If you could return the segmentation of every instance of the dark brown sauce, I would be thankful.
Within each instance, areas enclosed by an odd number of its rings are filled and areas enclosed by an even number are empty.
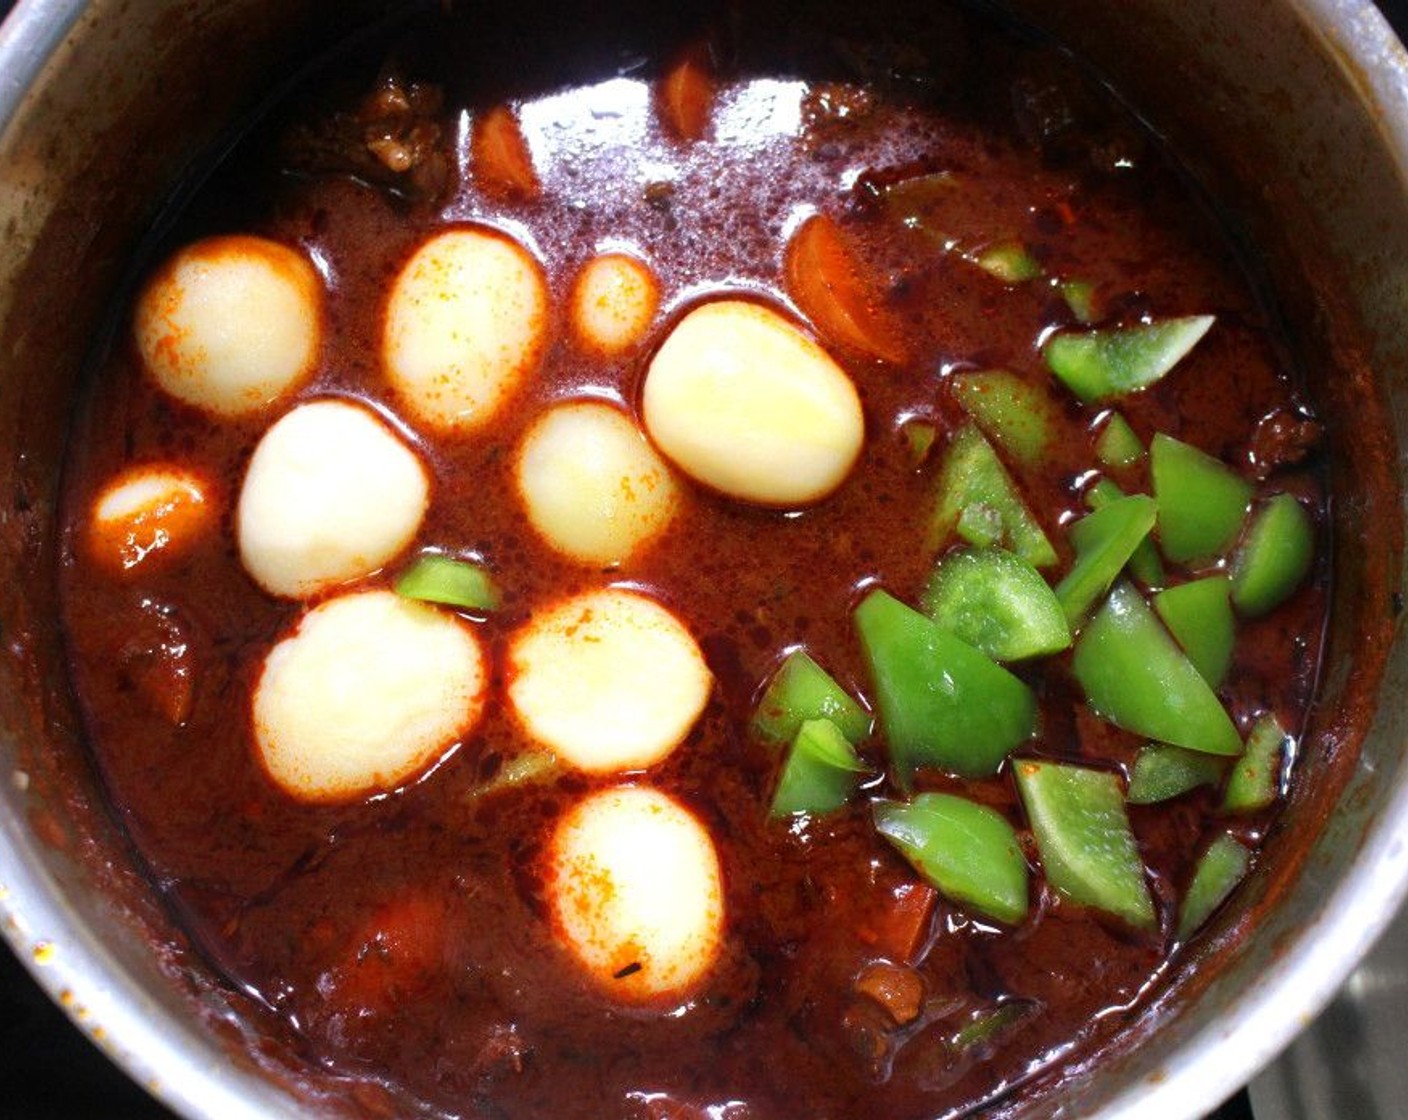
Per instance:
[[[447,89],[439,119],[450,166],[467,160],[461,113],[512,96],[537,160],[540,198],[497,202],[451,171],[443,198],[410,200],[311,155],[307,130],[372,83],[360,64],[269,120],[192,206],[166,247],[212,232],[255,232],[303,249],[328,282],[326,342],[315,377],[298,397],[352,396],[396,416],[377,357],[385,296],[401,264],[429,234],[455,223],[487,223],[528,245],[546,269],[555,315],[542,372],[489,431],[458,441],[407,432],[434,472],[433,502],[416,544],[485,556],[505,589],[505,607],[479,627],[495,667],[488,715],[472,738],[403,790],[347,806],[299,805],[271,784],[253,755],[247,702],[263,656],[303,609],[262,594],[240,566],[230,516],[181,563],[114,579],[68,547],[62,577],[74,678],[110,797],[168,902],[222,973],[300,1031],[310,1060],[440,1112],[490,1116],[924,1117],[957,1114],[998,1098],[1038,1070],[1103,1044],[1165,972],[1169,935],[1145,937],[1039,890],[1029,920],[1004,932],[941,900],[922,940],[923,1013],[897,1028],[854,987],[865,966],[890,956],[889,914],[915,874],[873,831],[864,798],[834,817],[786,826],[766,816],[777,757],[746,733],[755,693],[788,648],[804,643],[856,695],[870,691],[848,610],[869,581],[913,602],[932,564],[923,525],[933,501],[935,457],[916,470],[898,429],[902,417],[926,416],[951,431],[963,416],[944,383],[952,369],[1000,367],[1046,382],[1036,344],[1044,330],[1074,321],[1050,283],[1006,284],[900,230],[875,202],[875,184],[940,171],[962,180],[943,216],[956,237],[1021,239],[1051,275],[1089,279],[1107,320],[1215,312],[1217,328],[1163,383],[1118,405],[1143,438],[1166,431],[1252,473],[1248,453],[1263,416],[1303,410],[1267,316],[1214,222],[1161,151],[1062,58],[945,11],[944,49],[919,59],[886,41],[815,36],[779,64],[735,28],[705,139],[684,144],[661,128],[651,87],[657,68],[546,94],[506,85],[458,102],[454,72],[409,73]],[[741,291],[794,315],[780,277],[787,234],[811,210],[838,220],[904,333],[910,361],[889,366],[832,345],[864,401],[868,437],[859,464],[837,494],[806,511],[760,511],[686,485],[685,506],[662,540],[618,572],[600,573],[564,561],[527,528],[511,480],[515,444],[548,403],[588,395],[634,407],[648,357],[683,311],[714,294]],[[639,586],[675,610],[699,640],[718,683],[704,717],[648,780],[694,809],[720,847],[728,918],[723,957],[700,991],[672,1016],[615,1006],[581,978],[550,936],[538,865],[545,829],[576,795],[609,781],[576,776],[479,798],[475,788],[524,745],[502,693],[504,639],[532,612],[568,593],[611,583]],[[106,357],[72,444],[65,516],[71,542],[102,482],[131,461],[182,460],[219,479],[222,508],[232,510],[250,452],[273,417],[217,422],[168,400],[150,384],[125,336]],[[1319,577],[1268,618],[1240,624],[1235,664],[1221,693],[1242,730],[1267,709],[1299,728],[1315,682],[1326,588]],[[599,247],[631,247],[656,270],[665,301],[644,345],[621,361],[605,362],[574,345],[562,319],[572,278]],[[1131,813],[1166,929],[1202,844],[1228,827],[1257,842],[1268,820],[1221,817],[1208,791]],[[1060,659],[1019,670],[1042,698],[1041,734],[1021,752],[1127,768],[1141,740],[1094,720]],[[1071,405],[1064,420],[1075,435],[1040,472],[1017,473],[1051,537],[1082,509],[1081,482],[1094,463],[1087,415]],[[161,718],[142,672],[177,648],[194,685],[183,725]],[[926,787],[962,789],[1024,823],[1007,771],[975,784],[926,775]],[[867,90],[862,110],[844,118],[807,113],[837,75]],[[943,1040],[1006,1005],[1035,1009],[961,1052]],[[1322,482],[1312,466],[1278,471],[1274,483],[1323,508]],[[1138,470],[1120,482],[1146,490]]]

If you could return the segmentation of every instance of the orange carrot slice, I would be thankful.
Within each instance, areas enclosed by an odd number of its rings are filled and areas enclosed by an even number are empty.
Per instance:
[[[787,247],[784,260],[784,278],[789,295],[824,335],[885,361],[900,365],[907,357],[894,323],[870,296],[853,255],[845,245],[836,223],[824,215],[813,215],[796,231]]]
[[[715,95],[715,82],[706,47],[699,45],[687,51],[663,78],[659,91],[660,112],[668,130],[680,140],[695,141],[702,137],[707,127]]]
[[[535,198],[541,189],[528,146],[517,120],[509,108],[500,105],[477,117],[472,128],[471,153],[474,179],[480,188],[501,198]]]

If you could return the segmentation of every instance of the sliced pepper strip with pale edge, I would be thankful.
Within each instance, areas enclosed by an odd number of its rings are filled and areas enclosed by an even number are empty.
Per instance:
[[[1266,614],[1288,598],[1309,573],[1314,553],[1314,531],[1309,515],[1293,496],[1283,493],[1272,497],[1254,513],[1248,530],[1234,557],[1231,567],[1231,595],[1233,604],[1242,615],[1253,617]]]
[[[500,593],[490,573],[479,564],[440,554],[428,553],[419,557],[403,572],[394,585],[396,593],[405,598],[457,607],[477,613],[488,613],[497,609],[501,601]]]
[[[1118,777],[1114,773],[1066,764],[1022,759],[1013,764],[1017,784],[1036,842],[1042,865],[1050,884],[1075,902],[1108,912],[1145,931],[1155,928],[1155,914],[1142,863],[1128,819]]]
[[[803,723],[808,720],[823,719],[832,721],[852,744],[859,743],[869,735],[872,717],[805,651],[798,648],[788,655],[769,682],[756,705],[751,726],[753,733],[761,738],[784,743],[794,739]]]
[[[1233,812],[1254,812],[1267,807],[1276,799],[1283,757],[1293,742],[1273,713],[1265,713],[1254,724],[1241,758],[1234,763],[1224,795],[1223,809]]]
[[[1000,537],[971,543],[1000,544],[1038,568],[1054,565],[1059,557],[989,443],[974,424],[965,424],[953,437],[948,447],[938,482],[938,501],[932,524],[931,545],[936,548],[947,544],[971,509],[981,509],[985,523],[991,520],[997,524]]]
[[[1159,554],[1152,537],[1146,537],[1136,548],[1126,565],[1130,574],[1147,588],[1156,589],[1163,587],[1167,577]],[[1108,478],[1101,478],[1091,487],[1086,496],[1086,502],[1091,510],[1098,510],[1126,496],[1118,484]]]
[[[866,768],[845,736],[835,723],[827,718],[803,721],[791,744],[774,795],[770,812],[773,817],[801,814],[821,815],[835,811],[849,800]]]
[[[871,808],[877,831],[887,838],[924,877],[944,895],[1002,923],[1019,924],[1028,912],[1028,868],[1014,829],[998,811],[961,797],[939,793],[921,793],[910,802],[878,801]]]
[[[1223,705],[1138,592],[1125,581],[1116,586],[1076,639],[1072,669],[1094,711],[1118,726],[1159,741],[1219,755],[1238,755],[1242,749],[1241,738]]]
[[[1201,786],[1218,784],[1227,768],[1227,758],[1166,744],[1151,743],[1141,748],[1136,757],[1129,783],[1127,799],[1130,804],[1152,804],[1179,796]]]
[[[1050,369],[1084,402],[1088,403],[1144,389],[1161,379],[1200,341],[1214,322],[1214,317],[1203,315],[1168,319],[1126,327],[1077,332],[1062,331],[1052,335],[1043,347],[1043,354]]]
[[[978,650],[940,628],[936,623],[880,590],[874,590],[857,607],[853,615],[874,686],[877,707],[893,764],[895,781],[908,790],[915,772],[922,767],[936,767],[963,777],[979,778],[994,774],[1007,754],[1035,732],[1036,698],[1028,686]]]
[[[1191,883],[1180,907],[1177,928],[1177,937],[1181,942],[1197,931],[1228,897],[1245,876],[1251,862],[1251,854],[1246,847],[1229,835],[1218,836],[1199,859]]]
[[[1056,587],[1055,594],[1071,624],[1077,625],[1098,598],[1108,590],[1154,525],[1157,511],[1154,500],[1142,494],[1117,499],[1076,522],[1070,529],[1071,540],[1076,552],[1076,560],[1069,572]]]

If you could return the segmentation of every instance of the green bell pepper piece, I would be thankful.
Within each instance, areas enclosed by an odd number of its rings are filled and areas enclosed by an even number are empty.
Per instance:
[[[1253,493],[1252,485],[1218,460],[1196,448],[1159,432],[1151,443],[1151,472],[1154,495],[1159,507],[1158,530],[1163,554],[1171,561],[1182,564],[1202,563],[1219,556],[1236,540]]]
[[[1223,809],[1232,812],[1254,812],[1268,807],[1277,797],[1282,759],[1293,744],[1292,737],[1288,735],[1274,714],[1266,713],[1257,720],[1249,734],[1245,750],[1233,766],[1223,798]]]
[[[949,383],[954,397],[988,437],[997,443],[1017,462],[1025,466],[1034,466],[1042,462],[1051,446],[1059,416],[1058,410],[1046,390],[1006,370],[964,371],[953,375]]]
[[[1180,907],[1177,926],[1177,939],[1182,942],[1203,925],[1228,897],[1245,876],[1250,864],[1251,854],[1247,848],[1228,834],[1218,836],[1199,859],[1190,886]]]
[[[394,585],[395,592],[402,597],[458,607],[477,613],[486,614],[495,611],[502,601],[499,589],[487,569],[479,564],[436,553],[425,553],[420,556],[399,576]]]
[[[1235,622],[1229,596],[1231,584],[1226,575],[1215,575],[1169,588],[1155,595],[1153,599],[1155,610],[1212,689],[1220,688],[1231,662],[1235,637]]]
[[[1143,389],[1161,379],[1199,342],[1214,322],[1213,317],[1204,315],[1169,319],[1127,327],[1074,332],[1064,331],[1052,335],[1043,348],[1044,357],[1050,369],[1084,402],[1089,403]]]
[[[1141,595],[1127,582],[1118,583],[1074,643],[1073,671],[1094,710],[1120,727],[1155,740],[1219,755],[1239,755],[1242,745],[1237,730],[1216,695],[1149,608]]]
[[[1132,804],[1152,804],[1179,796],[1201,786],[1218,784],[1226,768],[1226,760],[1221,757],[1166,744],[1150,743],[1139,750],[1129,782],[1127,801]]]
[[[871,716],[824,670],[804,650],[798,649],[789,654],[767,685],[755,708],[751,726],[754,734],[763,739],[784,743],[792,741],[805,721],[825,719],[835,724],[849,742],[858,744],[870,734]]]
[[[1283,493],[1272,497],[1256,511],[1246,534],[1232,561],[1231,601],[1241,614],[1253,617],[1265,614],[1279,605],[1299,586],[1309,572],[1314,552],[1314,532],[1309,515],[1293,496]]]
[[[963,777],[978,778],[993,775],[1009,752],[1035,732],[1036,699],[1027,685],[974,648],[881,590],[874,590],[856,608],[854,617],[874,685],[877,707],[899,786],[908,790],[915,771],[924,766],[938,767]]]
[[[1138,462],[1146,453],[1145,447],[1126,419],[1120,413],[1112,411],[1108,415],[1096,441],[1096,456],[1102,465],[1113,468],[1127,468]]]
[[[1088,325],[1095,321],[1094,305],[1095,287],[1090,282],[1076,280],[1065,280],[1058,283],[1058,290],[1078,322],[1084,325]]]
[[[999,549],[954,550],[945,555],[932,573],[920,600],[921,609],[943,628],[997,661],[1012,661],[1059,652],[1071,645],[1071,634],[1059,601],[1038,571],[1015,554]]]
[[[911,464],[917,467],[926,461],[937,436],[937,428],[933,422],[916,418],[909,418],[902,423],[901,430],[909,456]]]
[[[813,719],[802,722],[791,744],[772,800],[770,815],[776,818],[796,814],[824,815],[841,807],[851,798],[866,767],[859,759],[853,747],[836,723],[828,719]]]
[[[1098,598],[1107,591],[1154,525],[1157,511],[1155,502],[1145,495],[1134,495],[1113,501],[1072,525],[1069,532],[1077,557],[1071,569],[1054,591],[1071,625],[1077,625]]]
[[[990,524],[995,521],[1000,528],[1000,535],[990,539],[976,535],[963,537],[973,544],[1001,544],[1038,568],[1054,565],[1059,557],[987,440],[974,424],[965,424],[954,436],[948,448],[938,481],[938,501],[931,527],[931,546],[938,548],[946,544],[960,526],[960,521],[974,506],[980,510],[981,523]]]
[[[1127,564],[1130,574],[1147,588],[1155,589],[1165,586],[1166,574],[1157,549],[1151,537],[1147,537],[1136,547]],[[1124,497],[1126,493],[1110,478],[1101,478],[1089,490],[1086,497],[1087,504],[1094,512]]]
[[[1019,241],[1003,241],[983,249],[972,255],[972,260],[981,268],[997,279],[1007,284],[1015,284],[1041,277],[1045,273],[1040,264]]]
[[[1029,904],[1028,867],[1016,834],[1009,822],[996,810],[961,797],[940,793],[921,793],[910,802],[878,801],[871,806],[875,826],[936,889],[946,896],[1000,922],[1015,925],[1026,919]]]
[[[1153,930],[1156,916],[1142,863],[1127,815],[1118,777],[1110,772],[1059,763],[1022,759],[1014,764],[1017,785],[1031,825],[1044,871],[1053,887],[1076,902],[1114,914],[1138,929]]]

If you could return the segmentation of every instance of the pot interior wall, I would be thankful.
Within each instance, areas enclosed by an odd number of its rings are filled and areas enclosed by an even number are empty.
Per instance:
[[[1133,1025],[1149,1045],[1119,1058],[1119,1077],[1076,1070],[1063,1087],[1076,1114],[1126,1102],[1164,1078],[1177,1046],[1195,1046],[1323,914],[1375,821],[1403,810],[1402,714],[1384,707],[1365,739],[1366,721],[1388,666],[1390,696],[1408,684],[1404,652],[1391,648],[1401,557],[1397,448],[1408,417],[1408,304],[1401,297],[1408,242],[1408,199],[1400,163],[1384,146],[1408,115],[1403,104],[1372,103],[1385,96],[1335,46],[1349,5],[1267,5],[1256,0],[1129,1],[1114,10],[1093,0],[1020,1],[1013,6],[1083,54],[1184,153],[1256,251],[1332,436],[1336,591],[1324,688],[1283,839],[1250,886],[1261,925],[1248,941],[1233,939],[1249,919],[1225,925],[1184,968],[1192,974],[1171,1027],[1160,999]],[[8,222],[0,257],[0,444],[15,450],[0,460],[0,560],[16,577],[0,593],[0,750],[13,780],[4,784],[8,833],[24,869],[3,868],[52,892],[56,907],[36,910],[13,899],[17,942],[53,939],[74,961],[67,983],[90,967],[117,965],[121,991],[140,993],[140,1013],[190,1052],[254,1051],[277,1083],[290,1074],[284,1048],[245,1037],[257,1011],[209,980],[131,866],[123,838],[110,824],[80,742],[55,627],[53,508],[70,401],[106,305],[128,279],[125,263],[172,188],[224,130],[315,48],[384,13],[384,4],[153,3],[132,7],[100,1],[89,6],[0,141],[0,216]],[[163,1076],[155,1058],[115,1038],[119,1056],[183,1110],[210,1108],[199,1089]],[[289,1113],[290,1103],[244,1070],[219,1072],[232,1099]],[[536,23],[572,33],[570,17],[539,7]],[[1240,1058],[1227,1089],[1274,1050]],[[1374,63],[1403,65],[1385,41]],[[1306,29],[1311,18],[1337,27],[1329,37]]]

